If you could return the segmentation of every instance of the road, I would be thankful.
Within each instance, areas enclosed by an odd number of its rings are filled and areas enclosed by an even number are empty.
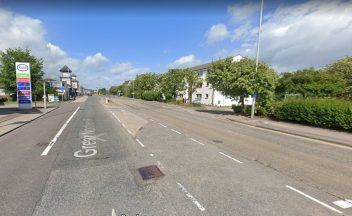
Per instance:
[[[93,96],[87,99],[71,103],[64,103],[56,110],[0,138],[0,187],[1,191],[0,204],[0,215],[175,215],[352,215],[352,208],[348,207],[352,198],[352,149],[342,146],[247,126],[242,124],[222,120],[211,114],[161,103],[111,97],[111,103],[105,104],[105,97]],[[161,170],[161,176],[144,181],[138,168],[155,165]],[[339,205],[333,203],[340,200]]]

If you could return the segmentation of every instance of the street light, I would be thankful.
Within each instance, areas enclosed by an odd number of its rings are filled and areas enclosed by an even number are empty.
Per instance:
[[[254,73],[253,76],[253,85],[254,83],[254,77],[257,73],[259,61],[259,56],[260,40],[260,36],[262,24],[262,18],[263,10],[264,0],[261,0],[260,16],[259,23],[258,35],[257,44],[256,61],[255,75]],[[256,93],[254,92],[252,96],[252,105],[251,114],[251,118],[254,118],[255,107]]]

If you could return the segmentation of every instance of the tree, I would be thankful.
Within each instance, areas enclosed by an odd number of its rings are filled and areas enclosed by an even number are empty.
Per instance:
[[[157,74],[153,73],[147,73],[143,74],[137,75],[134,81],[134,87],[135,97],[138,98],[142,98],[142,96],[143,92],[150,91],[160,91],[159,87],[160,79],[161,76]],[[131,83],[132,89],[133,87],[133,83]]]
[[[285,94],[301,94],[304,98],[311,97],[317,98],[322,97],[336,97],[342,95],[345,90],[345,83],[341,76],[337,76],[331,73],[321,70],[316,70],[313,68],[308,68],[291,73],[284,73],[280,76],[276,90],[276,94],[280,97],[278,98],[283,98]]]
[[[225,59],[216,61],[212,63],[207,75],[207,81],[212,85],[214,89],[223,93],[224,95],[232,97],[240,97],[240,101],[242,106],[242,111],[244,114],[244,99],[249,96],[255,93],[257,94],[257,105],[261,108],[262,112],[269,108],[273,99],[274,92],[277,79],[277,73],[264,62],[259,63],[257,72],[255,71],[256,63],[254,59],[244,58],[237,62],[233,62],[232,58],[227,58]]]
[[[186,87],[187,89],[189,102],[192,103],[192,95],[195,91],[197,87],[198,89],[202,83],[202,81],[198,73],[188,68],[187,69],[183,69],[183,71],[186,83]]]
[[[43,68],[43,59],[38,59],[33,55],[31,54],[29,49],[23,49],[19,48],[13,49],[9,48],[2,52],[0,50],[0,81],[4,86],[6,93],[16,93],[17,89],[16,78],[16,73],[15,62],[29,62],[30,64],[32,91],[36,91],[38,81],[42,80],[44,75]]]
[[[186,90],[185,89],[185,81],[184,70],[180,69],[170,69],[170,70],[161,76],[160,90],[164,95],[166,100],[170,100],[171,99],[176,98],[178,92]]]
[[[98,94],[100,94],[105,95],[107,92],[106,88],[101,88],[99,89],[98,90]]]
[[[346,87],[345,91],[344,96],[350,100],[352,100],[352,56],[348,56],[335,62],[326,66],[324,69],[327,73],[337,76],[341,78],[345,81],[345,87]]]

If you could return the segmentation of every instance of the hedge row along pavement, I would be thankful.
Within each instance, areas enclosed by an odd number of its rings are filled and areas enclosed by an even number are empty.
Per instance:
[[[273,117],[280,120],[302,123],[320,127],[328,128],[341,129],[352,131],[352,103],[347,101],[340,100],[334,99],[299,99],[297,100],[289,100],[277,103],[274,108]]]

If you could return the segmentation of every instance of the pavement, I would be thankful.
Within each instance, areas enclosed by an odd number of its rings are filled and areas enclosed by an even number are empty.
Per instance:
[[[43,108],[42,104],[39,103],[37,108],[34,108],[30,110],[20,110],[17,108],[17,104],[11,104],[3,106],[0,107],[0,136],[2,136],[28,123],[52,111],[58,107],[58,104],[49,104],[46,110]]]
[[[5,135],[0,138],[0,191],[0,215],[132,215],[310,215],[352,215],[352,209],[349,205],[352,198],[352,186],[350,182],[352,175],[352,148],[345,146],[277,132],[215,117],[211,114],[170,105],[124,98],[111,97],[109,103],[105,104],[105,97],[91,96],[78,102],[64,103],[57,109]],[[155,164],[154,169],[145,171],[142,176],[139,169]],[[152,179],[143,180],[147,175]]]

